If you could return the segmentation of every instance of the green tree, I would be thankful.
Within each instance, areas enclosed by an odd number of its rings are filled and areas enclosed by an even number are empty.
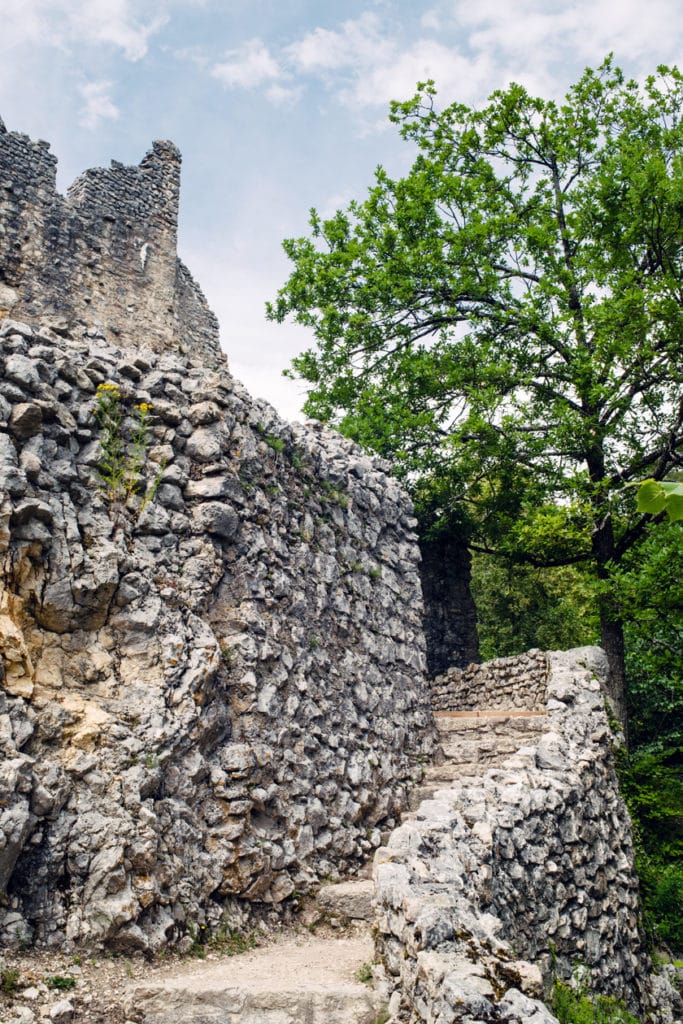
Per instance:
[[[418,153],[407,176],[394,180],[380,166],[367,198],[324,220],[311,211],[311,235],[283,243],[294,269],[267,314],[280,322],[290,315],[314,331],[316,346],[295,359],[293,372],[311,384],[306,410],[393,459],[404,477],[477,505],[468,527],[472,544],[485,550],[514,549],[528,561],[560,565],[588,561],[602,582],[640,537],[650,516],[638,512],[626,483],[650,477],[658,482],[680,460],[682,448],[683,226],[683,78],[677,69],[662,67],[642,86],[627,80],[608,58],[597,71],[587,70],[561,104],[531,96],[519,84],[495,93],[481,110],[456,103],[438,111],[433,83],[421,85],[413,101],[392,104],[391,119]],[[611,691],[621,718],[625,718],[622,622],[608,587],[603,587],[599,610],[602,640],[612,664]]]
[[[472,562],[472,590],[477,612],[481,660],[521,653],[535,647],[545,650],[562,649],[596,643],[599,631],[595,613],[595,588],[592,580],[583,566],[573,565],[545,568],[498,558],[487,554],[475,553]]]

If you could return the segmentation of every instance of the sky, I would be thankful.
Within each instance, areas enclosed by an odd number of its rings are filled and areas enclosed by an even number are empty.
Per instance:
[[[435,79],[440,102],[482,103],[491,92],[516,80],[540,96],[560,98],[588,65],[595,68],[610,51],[627,75],[641,79],[662,63],[683,63],[683,0],[401,0],[81,0],[0,0],[0,114],[9,129],[48,140],[58,159],[58,187],[63,191],[87,167],[108,166],[111,159],[137,165],[154,139],[171,139],[183,152],[179,251],[220,320],[222,344],[233,372],[255,395],[268,399],[289,419],[299,418],[304,386],[281,377],[293,357],[312,343],[312,335],[297,325],[267,323],[263,306],[285,282],[291,269],[281,247],[283,238],[306,235],[310,207],[326,215],[365,195],[379,163],[395,176],[407,171],[414,154],[387,119],[389,101],[411,98],[419,80]]]

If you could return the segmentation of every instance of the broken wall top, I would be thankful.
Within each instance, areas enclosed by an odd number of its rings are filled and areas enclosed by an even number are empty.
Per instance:
[[[97,326],[121,347],[138,349],[141,343],[157,352],[172,351],[189,357],[195,363],[211,366],[223,361],[218,338],[218,323],[198,286],[176,254],[181,154],[171,142],[155,142],[138,166],[127,166],[113,160],[110,168],[91,168],[78,177],[64,197],[56,191],[56,160],[47,143],[8,130],[0,119],[0,318],[41,319],[70,328],[82,323]]]

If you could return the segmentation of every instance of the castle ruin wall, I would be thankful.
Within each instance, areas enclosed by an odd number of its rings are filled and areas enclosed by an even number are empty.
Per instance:
[[[649,964],[640,929],[638,890],[630,821],[618,788],[613,755],[614,738],[608,721],[603,693],[607,670],[605,654],[597,647],[526,658],[531,692],[547,687],[547,727],[540,737],[497,766],[457,781],[421,804],[414,819],[397,828],[375,858],[377,953],[395,987],[392,1005],[394,1024],[436,1024],[443,1021],[534,1022],[548,1024],[555,1020],[541,1001],[555,975],[569,980],[579,968],[593,990],[626,999],[637,1013],[657,1012],[656,979],[648,979]],[[518,675],[509,672],[511,658],[480,665],[480,684],[488,674],[495,692],[500,693],[500,680],[507,674],[511,684],[507,706],[517,691]]]
[[[201,291],[177,256],[177,228],[181,156],[170,142],[156,142],[137,167],[113,161],[110,169],[92,168],[77,178],[63,197],[56,190],[56,161],[47,144],[7,130],[0,120],[0,316],[32,322],[46,317],[53,325],[71,328],[79,324],[102,330],[121,347],[137,348],[141,345],[157,352],[173,351],[188,355],[193,362],[215,366],[223,361],[218,338],[218,324]]]
[[[548,672],[547,654],[539,650],[531,650],[522,654],[498,658],[483,664],[469,664],[466,668],[453,667],[431,681],[432,703],[434,711],[464,711],[481,709],[494,710],[524,710],[531,711],[545,709],[547,699],[546,688]]]
[[[105,944],[112,948],[149,950],[191,942],[192,929],[243,925],[249,906],[274,905],[361,864],[381,842],[382,830],[394,824],[435,745],[420,617],[419,556],[410,503],[383,463],[319,426],[286,425],[265,402],[254,401],[226,372],[194,367],[181,356],[119,350],[91,332],[80,339],[6,319],[0,328],[0,742],[4,765],[0,811],[0,943]],[[101,384],[117,389],[129,432],[138,405],[151,405],[150,448],[141,471],[141,488],[158,489],[143,511],[138,497],[129,510],[107,495],[100,475],[102,430],[94,414]]]

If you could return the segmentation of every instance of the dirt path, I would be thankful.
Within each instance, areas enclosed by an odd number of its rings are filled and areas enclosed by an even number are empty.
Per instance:
[[[368,983],[374,953],[371,935],[372,884],[366,877],[323,888],[299,924],[262,938],[257,948],[233,956],[207,946],[205,960],[172,955],[157,959],[104,957],[82,959],[61,953],[5,953],[0,959],[0,1024],[177,1024],[377,1024],[386,1018],[381,995]],[[412,795],[411,808],[463,775],[479,773],[509,756],[544,727],[543,714],[517,711],[513,712],[441,713],[436,716],[444,753],[441,764],[427,768],[425,779]],[[305,924],[321,924],[312,935]],[[404,813],[404,820],[414,817],[415,810]]]

